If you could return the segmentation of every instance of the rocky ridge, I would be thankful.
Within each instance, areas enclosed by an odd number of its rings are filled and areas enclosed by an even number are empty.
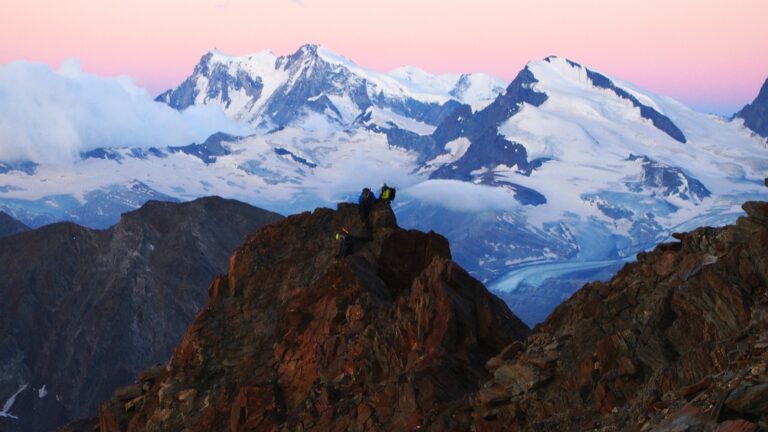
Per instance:
[[[757,96],[752,103],[747,105],[734,115],[734,118],[742,118],[745,126],[761,137],[768,138],[768,79],[766,79]]]
[[[487,363],[490,377],[473,399],[477,431],[518,430],[758,431],[768,427],[768,202],[746,202],[743,207],[747,214],[734,225],[722,228],[701,228],[689,233],[674,235],[680,242],[659,245],[653,252],[639,254],[636,263],[627,264],[610,282],[588,284],[553,312],[547,320],[535,328],[525,343],[512,344]]]
[[[747,214],[732,226],[675,234],[679,242],[662,244],[626,266],[609,282],[587,284],[526,337],[526,328],[501,303],[451,261],[447,243],[441,236],[398,229],[390,210],[381,205],[373,214],[372,240],[358,244],[352,256],[334,260],[333,232],[343,226],[368,236],[353,205],[341,205],[337,212],[322,209],[288,218],[255,234],[233,255],[228,274],[217,277],[209,289],[209,304],[197,317],[167,365],[139,374],[138,384],[120,389],[100,409],[99,428],[103,431],[205,430],[258,431],[264,430],[603,431],[768,431],[768,202],[746,202],[743,207]]]
[[[193,322],[165,368],[140,375],[138,384],[117,390],[113,399],[101,406],[99,423],[101,431],[210,430],[414,430],[425,426],[467,424],[471,420],[467,400],[485,374],[484,363],[508,343],[524,338],[529,329],[512,315],[507,306],[452,261],[447,240],[437,234],[399,229],[390,207],[379,202],[371,215],[371,232],[361,223],[356,205],[340,204],[338,210],[322,209],[296,215],[258,231],[232,256],[228,274],[217,277],[210,287],[208,305]],[[346,226],[358,239],[350,256],[336,258],[335,231]]]

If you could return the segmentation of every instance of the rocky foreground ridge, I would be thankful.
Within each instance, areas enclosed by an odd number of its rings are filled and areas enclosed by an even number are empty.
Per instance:
[[[209,289],[208,306],[195,318],[166,368],[139,375],[139,385],[118,389],[113,400],[101,406],[99,423],[102,431],[168,431],[325,430],[411,430],[428,426],[464,424],[470,420],[467,399],[486,373],[484,363],[512,341],[524,338],[529,329],[513,315],[505,304],[452,261],[447,240],[436,234],[398,229],[391,208],[379,203],[371,215],[371,233],[361,222],[356,205],[341,204],[338,210],[322,209],[293,216],[259,230],[232,256],[228,274],[217,277]],[[370,240],[357,242],[350,256],[335,258],[338,247],[333,235],[342,227]]]
[[[636,263],[626,265],[610,282],[587,284],[560,307],[522,343],[514,343],[488,363],[490,378],[473,398],[475,431],[517,430],[581,430],[746,431],[767,430],[768,412],[768,233],[768,202],[748,202],[742,206],[748,215],[739,219],[735,225],[722,228],[701,228],[689,233],[674,235],[680,242],[659,245],[653,252],[639,254]]]
[[[354,205],[341,205],[338,211],[322,209],[288,218],[256,232],[232,257],[228,274],[217,277],[209,289],[208,305],[195,319],[168,364],[139,374],[139,384],[122,388],[100,409],[99,426],[101,431],[218,430],[224,431],[367,430],[499,431],[503,430],[570,431],[592,430],[745,431],[766,430],[768,406],[768,203],[746,202],[746,214],[733,227],[700,229],[675,236],[681,241],[662,245],[625,266],[610,282],[587,284],[530,333],[499,300],[451,261],[447,242],[439,235],[399,229],[390,210],[382,205],[373,212],[373,240],[359,246],[351,256],[336,260],[333,233],[342,226],[364,232]]]

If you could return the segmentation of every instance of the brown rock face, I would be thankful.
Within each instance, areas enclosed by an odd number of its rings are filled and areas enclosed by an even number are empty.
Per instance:
[[[235,201],[209,197],[186,203],[148,202],[140,209],[123,215],[120,223],[106,230],[93,230],[70,223],[58,223],[22,233],[0,238],[0,409],[19,390],[8,412],[13,416],[0,416],[0,432],[48,432],[60,425],[78,418],[96,415],[99,403],[112,395],[114,390],[133,381],[137,372],[159,362],[166,362],[190,322],[206,301],[208,285],[214,276],[227,268],[230,254],[250,233],[282,216]]]
[[[446,239],[436,234],[398,229],[389,206],[378,204],[371,215],[371,232],[360,222],[356,206],[342,204],[337,211],[322,209],[290,217],[257,232],[232,256],[228,274],[217,277],[210,287],[208,304],[188,329],[166,369],[133,400],[114,399],[100,407],[101,431],[215,431],[321,430],[325,431],[414,430],[467,430],[473,421],[469,398],[486,374],[485,363],[509,344],[526,336],[529,330],[501,302],[452,261]],[[358,239],[350,255],[337,260],[334,233],[346,226]]]
[[[637,263],[628,264],[610,282],[588,284],[533,330],[523,349],[492,359],[488,364],[490,377],[473,399],[475,426],[478,431],[517,430],[745,430],[765,430],[768,419],[768,292],[768,203],[745,203],[746,215],[734,226],[717,229],[703,227],[691,233],[677,235],[681,243],[659,245],[653,252],[639,254]]]
[[[129,387],[100,408],[101,431],[217,430],[244,431],[345,430],[524,431],[768,431],[768,204],[745,203],[746,215],[733,226],[676,234],[679,243],[663,244],[622,269],[610,282],[588,284],[558,308],[524,340],[526,329],[503,304],[452,262],[446,241],[441,236],[397,229],[387,206],[375,208],[373,233],[365,233],[354,206],[342,205],[337,212],[323,209],[292,217],[256,233],[232,258],[228,275],[219,276],[211,286],[208,307],[197,316],[165,371],[143,374],[155,378],[141,384],[141,394]],[[356,243],[351,256],[334,260],[333,232],[343,225],[368,241]]]

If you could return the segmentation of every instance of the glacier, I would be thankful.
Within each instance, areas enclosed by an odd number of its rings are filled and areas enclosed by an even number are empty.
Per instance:
[[[247,56],[229,56],[214,50],[205,54],[188,79],[156,99],[180,111],[199,105],[218,107],[231,118],[248,125],[252,134],[214,134],[204,141],[180,146],[137,147],[108,145],[81,155],[75,162],[2,161],[0,173],[0,209],[33,227],[65,219],[101,228],[117,221],[120,213],[135,208],[148,199],[185,200],[216,194],[287,214],[354,200],[362,187],[389,184],[399,188],[395,209],[401,226],[438,231],[450,239],[455,259],[509,303],[514,312],[533,325],[587,280],[607,277],[635,255],[669,239],[673,231],[730,223],[741,214],[742,201],[765,197],[763,181],[768,174],[768,150],[764,139],[747,130],[743,122],[699,113],[674,100],[657,95],[564,58],[550,57],[528,63],[508,86],[483,74],[434,75],[410,66],[387,73],[372,71],[317,45],[305,45],[292,55],[279,57],[267,51]]]

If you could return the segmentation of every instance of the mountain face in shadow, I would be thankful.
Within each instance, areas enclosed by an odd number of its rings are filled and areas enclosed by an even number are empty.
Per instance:
[[[734,117],[744,119],[744,125],[761,137],[768,138],[768,80],[767,78],[755,100],[750,104],[746,105],[743,109],[736,113]]]
[[[231,252],[251,233],[266,224],[280,220],[281,216],[240,202],[213,197],[181,204],[151,201],[136,211],[124,214],[118,224],[106,230],[93,230],[70,223],[57,223],[0,240],[0,376],[0,403],[16,395],[5,414],[0,416],[0,431],[48,431],[69,420],[95,413],[99,401],[109,397],[115,388],[131,382],[138,371],[168,358],[187,326],[204,303],[208,284],[215,275],[225,270]]]
[[[0,212],[0,237],[8,236],[30,230],[27,226],[3,212]]]

